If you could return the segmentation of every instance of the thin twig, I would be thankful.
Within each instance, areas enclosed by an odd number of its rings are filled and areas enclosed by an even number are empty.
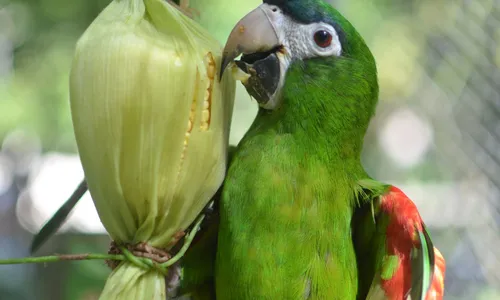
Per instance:
[[[168,273],[168,268],[180,260],[191,244],[196,234],[199,230],[205,215],[201,214],[193,227],[185,238],[184,243],[182,247],[177,254],[167,261],[163,263],[159,263],[152,259],[134,256],[125,246],[120,246],[119,248],[123,254],[94,254],[96,253],[78,254],[55,255],[49,256],[33,257],[17,258],[0,260],[0,265],[15,264],[44,263],[65,261],[95,260],[100,259],[104,260],[127,261],[145,270],[154,269],[166,276]]]
[[[126,259],[124,255],[97,254],[93,253],[88,253],[86,254],[78,254],[56,255],[48,256],[32,257],[18,258],[6,259],[0,260],[0,265],[15,264],[43,263],[66,261],[94,260],[102,259],[107,260],[118,260],[122,261]]]
[[[182,247],[177,254],[170,259],[166,262],[161,264],[160,266],[164,268],[168,268],[169,267],[178,261],[185,253],[189,247],[193,240],[200,227],[201,224],[205,216],[205,214],[201,214],[193,227],[185,239]]]

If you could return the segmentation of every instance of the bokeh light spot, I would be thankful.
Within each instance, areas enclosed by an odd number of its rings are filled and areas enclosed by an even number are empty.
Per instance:
[[[433,140],[433,129],[428,121],[419,116],[411,110],[406,108],[394,112],[388,117],[379,135],[379,142],[385,153],[391,157],[396,163],[402,167],[408,168],[412,167],[421,162],[430,147]]]

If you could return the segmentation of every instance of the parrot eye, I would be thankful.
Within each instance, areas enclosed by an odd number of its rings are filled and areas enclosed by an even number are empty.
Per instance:
[[[330,46],[333,38],[331,34],[328,31],[324,30],[319,30],[314,33],[314,40],[317,45],[322,48],[326,48]]]

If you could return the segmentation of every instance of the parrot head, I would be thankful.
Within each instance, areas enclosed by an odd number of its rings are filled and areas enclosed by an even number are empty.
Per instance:
[[[286,85],[293,84],[297,86],[295,90],[302,91],[308,87],[317,87],[316,91],[328,91],[330,96],[325,95],[321,101],[339,101],[332,95],[336,93],[345,96],[360,94],[356,99],[363,98],[363,103],[349,103],[353,110],[367,112],[367,119],[371,119],[378,97],[378,88],[375,61],[369,49],[362,38],[350,23],[336,10],[329,4],[321,0],[264,0],[262,4],[248,14],[236,24],[231,32],[224,49],[220,75],[234,61],[233,68],[245,72],[246,76],[242,82],[249,93],[264,110],[275,110],[281,106],[284,98],[282,93]],[[288,80],[293,69],[295,72],[294,80]],[[240,60],[234,60],[241,55]],[[315,92],[309,89],[310,94]]]

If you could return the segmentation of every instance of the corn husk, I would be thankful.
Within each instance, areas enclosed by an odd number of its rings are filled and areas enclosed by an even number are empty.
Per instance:
[[[101,220],[112,239],[118,243],[147,242],[155,248],[171,248],[175,233],[185,230],[205,206],[221,184],[225,173],[227,144],[234,97],[235,84],[229,73],[219,83],[218,76],[222,49],[220,44],[201,27],[174,7],[161,0],[114,0],[96,19],[78,41],[71,72],[70,85],[71,110],[77,144],[89,189]],[[100,299],[165,299],[165,281],[161,274],[151,271],[145,271],[127,262],[112,271]]]

